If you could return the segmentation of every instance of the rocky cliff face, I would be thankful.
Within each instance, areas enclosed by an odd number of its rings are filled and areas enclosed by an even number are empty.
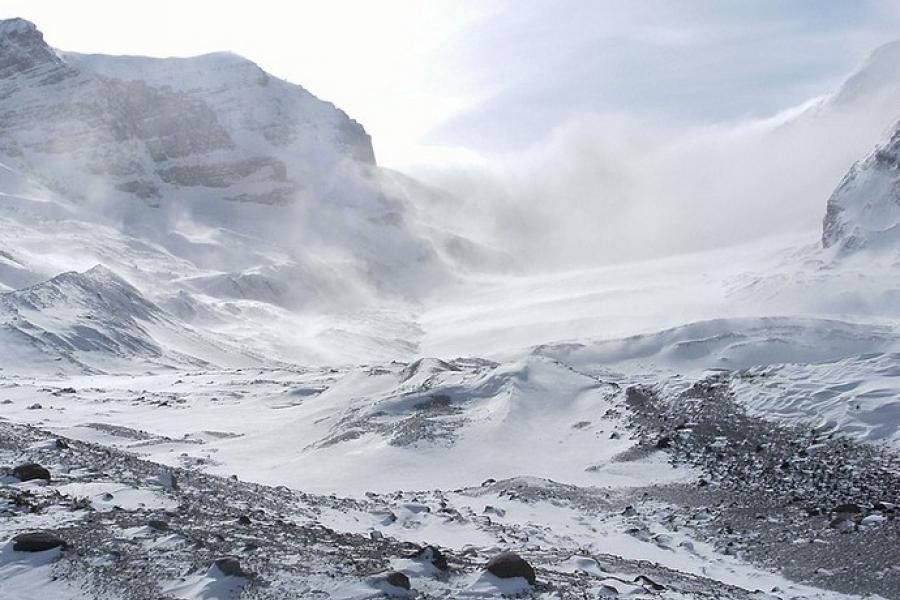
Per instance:
[[[887,142],[880,146],[866,158],[853,166],[829,199],[823,225],[822,243],[825,248],[836,247],[845,252],[863,249],[897,248],[900,243],[900,126],[894,130]]]
[[[375,164],[371,141],[364,128],[334,106],[316,98],[301,87],[270,76],[249,60],[223,52],[191,58],[162,59],[69,54],[52,50],[34,25],[21,19],[0,20],[0,97],[4,101],[0,122],[0,154],[8,161],[56,188],[82,197],[107,188],[151,202],[181,188],[212,189],[219,199],[284,205],[314,185],[316,170],[344,161]]]

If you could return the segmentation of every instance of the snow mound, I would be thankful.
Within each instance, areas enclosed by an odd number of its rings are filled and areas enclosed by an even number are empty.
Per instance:
[[[735,381],[733,388],[737,397],[751,413],[765,418],[791,422],[804,422],[827,434],[834,433],[864,441],[886,443],[900,449],[900,354],[892,352],[860,355],[833,362],[813,365],[794,364],[763,366],[750,369]]]
[[[83,273],[67,272],[24,289],[0,294],[0,344],[3,369],[19,372],[53,371],[76,372],[92,372],[123,368],[129,370],[150,365],[210,365],[221,359],[254,362],[251,356],[189,329],[148,299],[136,288],[104,266],[99,265]],[[236,358],[226,359],[231,353]]]
[[[555,358],[583,371],[601,372],[605,369],[702,371],[710,369],[740,370],[755,366],[788,363],[823,363],[861,354],[892,350],[900,345],[895,328],[888,326],[850,323],[829,319],[778,317],[720,319],[697,322],[649,334],[608,341],[545,345],[534,349],[536,354]]]

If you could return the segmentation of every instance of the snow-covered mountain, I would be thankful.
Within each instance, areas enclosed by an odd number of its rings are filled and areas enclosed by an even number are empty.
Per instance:
[[[262,359],[244,350],[188,328],[142,295],[140,291],[104,267],[97,266],[83,273],[69,272],[23,289],[0,294],[0,364],[5,371],[20,373],[75,373],[122,369],[135,370],[152,367],[202,367],[260,363]]]
[[[346,314],[392,303],[413,301],[435,293],[462,273],[508,268],[512,259],[431,217],[428,206],[455,200],[407,177],[378,168],[366,130],[339,109],[293,84],[269,75],[247,59],[228,53],[169,59],[67,53],[50,47],[34,24],[21,19],[0,20],[0,93],[3,103],[0,138],[0,289],[12,290],[44,281],[62,272],[84,271],[99,263],[126,278],[162,308],[197,325],[244,329],[257,341],[268,337],[252,330],[277,332],[298,327],[294,315],[303,311]],[[289,357],[319,361],[329,342],[298,354],[282,344]],[[316,328],[337,339],[332,326],[325,324]]]
[[[328,192],[321,174],[343,160],[375,164],[371,141],[362,127],[337,108],[316,98],[301,87],[270,76],[249,60],[225,52],[186,59],[156,59],[68,54],[51,49],[33,24],[17,18],[0,22],[0,51],[3,57],[0,86],[4,101],[4,118],[0,132],[0,145],[5,156],[42,181],[90,203],[95,195],[119,193],[149,202],[180,192],[191,192],[228,201],[281,204],[295,201],[301,192],[317,194]]]
[[[825,248],[837,247],[844,251],[860,250],[864,248],[886,250],[896,255],[900,249],[900,126],[894,130],[887,142],[877,148],[866,158],[853,166],[829,199],[823,224],[822,243]]]
[[[8,287],[101,262],[154,293],[187,290],[213,298],[267,303],[292,310],[341,298],[340,305],[353,306],[372,294],[414,298],[450,280],[457,266],[473,266],[472,256],[491,255],[491,250],[416,215],[416,198],[425,187],[377,168],[368,133],[341,110],[295,85],[271,76],[247,59],[228,53],[169,59],[74,54],[52,49],[34,25],[21,19],[0,21],[0,92],[4,110],[0,128],[0,164],[4,165],[0,191],[12,196],[3,216],[28,230],[64,216],[59,229],[110,227],[132,247],[169,255],[178,266],[168,277],[132,255],[127,259],[104,250],[107,239],[86,240],[69,265],[42,264],[7,246],[8,261],[19,266],[0,282]],[[21,213],[24,204],[41,213],[39,219]]]

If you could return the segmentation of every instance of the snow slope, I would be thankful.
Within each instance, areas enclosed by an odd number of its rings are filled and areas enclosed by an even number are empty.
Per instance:
[[[315,98],[301,87],[270,76],[247,59],[226,53],[181,59],[79,55],[51,49],[33,24],[17,18],[0,22],[0,41],[4,58],[0,78],[5,114],[0,130],[0,161],[4,165],[0,188],[19,207],[34,196],[44,203],[42,219],[60,220],[59,228],[110,227],[134,249],[142,245],[182,267],[173,277],[138,260],[124,266],[134,273],[154,269],[135,282],[141,287],[188,288],[214,298],[268,303],[292,309],[346,298],[344,304],[357,306],[371,296],[417,296],[451,279],[456,258],[447,248],[468,242],[437,227],[421,228],[408,221],[410,181],[390,184],[375,164],[370,139],[361,126],[333,105]],[[69,259],[74,265],[34,265],[31,270],[47,277],[99,262],[105,239],[117,236],[104,233]],[[10,224],[33,229],[41,223],[28,215],[6,212]],[[1,283],[18,288],[24,275],[11,270]],[[178,275],[192,277],[186,286],[172,285]]]
[[[900,177],[897,172],[900,156],[900,130],[895,129],[888,140],[863,160],[853,166],[829,200],[823,226],[822,245],[827,248],[835,247],[844,252],[866,249],[890,253],[896,261],[900,244]]]
[[[68,272],[26,288],[0,294],[0,346],[2,369],[19,373],[72,372],[114,369],[132,370],[150,366],[207,366],[213,364],[256,363],[259,358],[185,327],[143,296],[138,290],[104,267],[97,266],[83,273]]]

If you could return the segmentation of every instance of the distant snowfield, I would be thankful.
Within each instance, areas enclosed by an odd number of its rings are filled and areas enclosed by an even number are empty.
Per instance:
[[[836,267],[808,235],[662,260],[539,276],[469,277],[425,301],[355,312],[319,310],[292,314],[264,302],[242,301],[238,319],[223,302],[183,290],[184,303],[218,312],[218,316],[190,325],[150,300],[170,297],[143,293],[101,270],[6,296],[13,321],[6,327],[1,398],[13,400],[2,412],[15,420],[49,426],[76,438],[130,445],[96,423],[146,430],[159,439],[138,440],[135,451],[171,465],[199,463],[212,472],[308,490],[347,493],[417,487],[447,489],[525,473],[580,485],[643,485],[679,476],[664,465],[643,464],[639,480],[610,460],[631,445],[627,439],[609,440],[617,424],[598,425],[618,382],[690,382],[712,370],[746,371],[735,391],[751,412],[838,430],[865,440],[900,444],[900,380],[894,365],[900,342],[890,300],[899,284],[890,264],[842,262]],[[107,315],[108,307],[90,299],[98,284],[125,309]],[[28,347],[9,334],[25,331],[42,345]],[[77,393],[46,397],[48,392],[69,387]],[[129,257],[144,265],[145,249]],[[86,365],[101,375],[77,375]],[[43,248],[57,243],[48,233]]]

